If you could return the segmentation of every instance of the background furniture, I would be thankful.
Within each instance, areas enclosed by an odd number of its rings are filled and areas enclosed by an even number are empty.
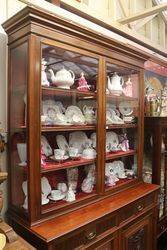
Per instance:
[[[36,9],[31,7],[27,7],[2,25],[8,34],[9,42],[9,145],[10,158],[9,163],[10,191],[8,216],[13,227],[25,238],[35,246],[41,249],[99,249],[133,249],[142,247],[145,242],[144,249],[154,249],[156,245],[156,227],[158,186],[142,183],[143,134],[143,118],[144,103],[143,68],[147,55],[137,50],[101,36],[97,31],[91,31],[61,18]],[[55,161],[55,157],[45,153],[62,147],[55,137],[61,135],[70,145],[71,132],[82,132],[78,139],[74,138],[75,147],[80,149],[80,156],[76,159],[71,158]],[[68,116],[68,124],[57,124],[59,111],[65,109],[59,117],[63,119],[70,105],[83,109],[84,105],[93,108],[94,119],[78,124],[78,114]],[[66,183],[68,189],[75,186],[75,194],[72,194],[73,201],[61,199],[54,201],[51,195],[51,190],[57,189],[58,183]],[[51,72],[60,73],[60,69],[62,74],[66,74],[66,88],[57,88]],[[84,157],[84,149],[96,150],[97,154],[95,158]],[[122,90],[131,79],[132,91],[130,95],[123,94]],[[80,146],[81,138],[81,137],[93,138],[94,146],[89,145],[88,140]],[[47,139],[52,149],[48,146],[41,148],[41,135]],[[83,190],[83,182],[92,180],[89,187],[89,192]],[[75,80],[72,87],[67,90],[67,85],[75,73]],[[79,89],[80,85],[86,84],[90,85],[88,89]],[[106,173],[106,166],[113,164],[110,173]],[[67,157],[69,153],[69,147],[63,142]],[[113,80],[116,80],[117,89],[112,89]],[[112,184],[113,176],[117,177],[117,183]],[[43,75],[45,75],[45,82],[47,86],[43,86]],[[59,78],[57,85],[62,84],[63,80]],[[46,123],[42,118],[49,117]],[[118,151],[118,144],[122,146]],[[107,132],[113,132],[112,136]]]
[[[152,173],[152,183],[155,183],[160,185],[161,186],[160,193],[160,201],[159,212],[158,229],[157,234],[158,232],[158,237],[167,230],[166,224],[167,222],[167,187],[167,132],[167,118],[165,117],[146,117],[145,120],[145,167],[148,167],[147,172],[150,169]],[[150,137],[151,138],[152,146],[150,143]]]

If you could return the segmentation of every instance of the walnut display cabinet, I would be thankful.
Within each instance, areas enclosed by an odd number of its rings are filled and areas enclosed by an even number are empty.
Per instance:
[[[101,35],[97,31],[89,30],[83,26],[69,21],[63,18],[32,7],[26,7],[2,25],[8,35],[9,55],[9,86],[8,90],[9,104],[8,120],[9,128],[9,202],[8,217],[11,224],[17,232],[39,249],[154,249],[156,245],[155,236],[156,230],[158,185],[142,183],[142,174],[144,105],[143,83],[144,61],[148,59],[144,53],[112,39]]]

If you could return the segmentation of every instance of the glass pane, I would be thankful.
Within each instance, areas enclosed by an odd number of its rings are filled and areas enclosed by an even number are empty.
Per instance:
[[[58,47],[46,45],[42,45],[42,63],[41,85],[42,90],[41,113],[41,165],[42,173],[41,177],[42,193],[42,199],[43,209],[52,206],[59,208],[84,199],[94,196],[96,193],[96,177],[97,173],[96,168],[96,121],[97,111],[96,88],[98,77],[98,60],[92,57]]]
[[[12,204],[20,208],[27,210],[28,206],[28,202],[27,193],[28,195],[27,186],[27,140],[26,117],[27,90],[27,51],[28,47],[27,43],[25,43],[11,50],[11,79],[10,102],[10,132],[9,130],[11,140],[10,143],[11,157],[10,161],[11,165],[11,191],[12,189],[11,198]]]
[[[106,190],[114,188],[119,186],[133,181],[137,176],[138,171],[137,166],[137,159],[136,152],[138,144],[137,136],[137,132],[139,112],[139,81],[138,72],[124,67],[109,63],[107,63],[106,107],[106,153],[105,176],[105,182]]]
[[[147,61],[145,64],[145,111],[145,115],[147,116],[151,116],[158,117],[156,116],[165,117],[167,116],[167,97],[166,99],[167,93],[167,67],[165,67],[150,61]]]
[[[152,131],[151,133],[150,129],[145,129],[144,136],[144,145],[143,166],[143,181],[147,183],[152,183],[152,170],[153,154],[153,142]]]

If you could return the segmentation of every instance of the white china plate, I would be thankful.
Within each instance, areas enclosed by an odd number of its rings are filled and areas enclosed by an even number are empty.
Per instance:
[[[41,136],[41,146],[43,146],[43,154],[44,152],[45,156],[49,156],[52,155],[52,149],[48,142],[48,141],[45,136]]]
[[[68,107],[67,108],[65,112],[65,115],[68,121],[68,122],[77,124],[79,123],[83,123],[84,125],[85,121],[85,118],[82,112],[79,107],[73,105]],[[73,119],[74,116],[74,121]]]
[[[114,174],[118,174],[119,176],[119,172],[125,172],[124,165],[125,164],[121,161],[114,161],[111,163],[114,173]]]
[[[119,142],[118,135],[114,132],[110,131],[112,132],[107,132],[106,135],[106,146],[110,148],[115,147],[113,148],[117,148],[119,144]],[[108,146],[111,144],[111,147]]]
[[[56,118],[56,115],[59,113],[61,113],[60,108],[60,106],[55,104],[57,103],[52,99],[48,99],[50,100],[44,100],[42,104],[43,104],[43,114],[48,116],[49,118],[52,111],[52,119]]]
[[[120,176],[117,178],[122,179],[126,179],[127,177],[128,176],[120,177]]]
[[[91,141],[92,139],[93,148],[96,148],[96,134],[97,133],[93,132],[90,137]]]
[[[87,160],[95,159],[97,157],[95,156],[82,156],[82,159],[89,159]]]
[[[64,161],[70,158],[69,157],[68,155],[63,156],[63,158],[58,159],[60,158],[55,158],[54,154],[53,156],[50,156],[50,160],[51,159],[55,161]]]
[[[66,139],[63,135],[57,135],[56,137],[56,141],[59,148],[65,150],[66,151],[69,147],[69,146]]]
[[[55,198],[54,200],[53,196],[52,198],[50,194],[48,197],[49,199],[54,201],[58,201],[64,199],[66,195],[64,194],[63,194],[60,196]]]
[[[130,102],[122,101],[124,102],[120,102],[119,106],[119,110],[122,115],[127,116],[131,115],[133,113],[133,109]]]
[[[27,195],[28,192],[27,191],[28,188],[27,185],[27,181],[24,181],[22,184],[22,189],[26,197]]]
[[[55,105],[59,107],[60,113],[64,113],[65,111],[65,109],[62,103],[63,102],[58,101],[55,101]]]
[[[85,132],[81,131],[75,131],[77,132],[73,132],[69,134],[69,146],[71,147],[78,148],[78,153],[80,154],[82,153],[87,140],[88,140],[88,138]]]
[[[42,193],[46,196],[51,193],[51,187],[47,178],[46,177],[42,177],[41,180],[41,189]]]

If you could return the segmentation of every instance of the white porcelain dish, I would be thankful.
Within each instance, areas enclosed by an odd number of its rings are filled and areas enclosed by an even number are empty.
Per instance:
[[[58,201],[64,199],[66,195],[65,194],[61,194],[61,195],[53,198],[50,194],[48,197],[49,199],[53,201]]]
[[[124,102],[120,102],[119,105],[119,110],[122,115],[127,116],[131,115],[133,113],[133,109],[131,103],[127,101],[122,101]]]
[[[88,139],[88,138],[85,132],[81,131],[76,131],[69,134],[69,146],[71,147],[78,148],[78,153],[81,154],[82,154],[83,151],[85,147],[86,143]]]
[[[65,150],[66,152],[68,150],[69,146],[65,137],[66,136],[61,135],[57,135],[56,138],[57,146],[61,149]]]
[[[46,154],[44,155],[48,157],[49,156],[53,154],[52,148],[51,147],[46,137],[45,136],[41,136],[41,145],[43,148],[43,153]]]
[[[106,151],[111,151],[113,149],[117,149],[119,145],[119,140],[118,136],[115,132],[109,131],[111,132],[107,132],[106,135],[106,147],[108,150]]]

